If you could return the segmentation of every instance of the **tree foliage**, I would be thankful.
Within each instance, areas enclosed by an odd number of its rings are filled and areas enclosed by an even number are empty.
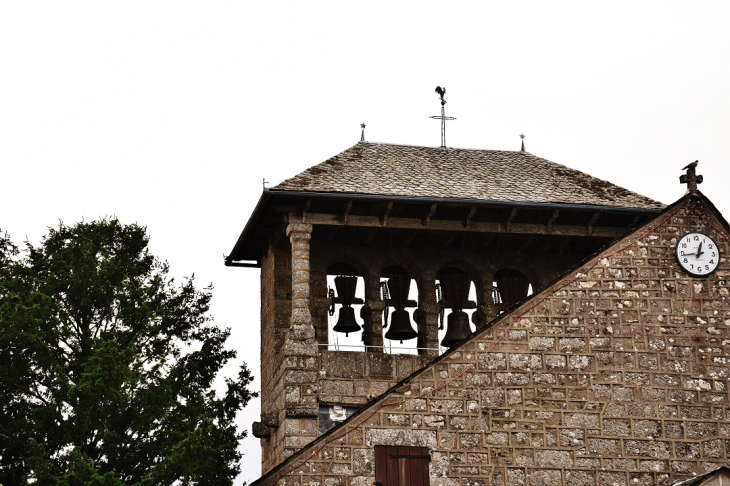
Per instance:
[[[238,441],[246,435],[235,427],[235,414],[255,395],[246,388],[252,378],[245,366],[216,393],[213,382],[224,364],[237,355],[223,346],[230,332],[214,326],[208,314],[212,288],[195,289],[192,278],[177,284],[168,274],[168,265],[150,254],[145,228],[135,225],[122,225],[116,220],[104,220],[51,229],[37,248],[27,242],[23,253],[5,236],[0,235],[0,485],[9,486],[36,480],[40,485],[106,485],[229,484],[239,471]]]

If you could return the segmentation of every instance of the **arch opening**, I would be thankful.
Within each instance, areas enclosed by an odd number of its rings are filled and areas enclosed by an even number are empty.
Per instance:
[[[472,320],[477,308],[477,296],[475,283],[466,271],[453,267],[449,267],[440,270],[437,274],[436,286],[437,298],[441,308],[440,313],[438,335],[439,354],[442,354],[458,342],[472,334],[476,330]]]
[[[533,293],[532,285],[527,276],[523,273],[514,269],[502,269],[495,273],[493,285],[493,299],[499,313],[503,313]]]
[[[357,270],[349,264],[343,263],[335,263],[327,268],[328,308],[328,350],[343,351],[366,351],[362,340],[363,320],[361,314],[364,302],[365,289],[364,280]]]
[[[400,266],[390,266],[382,269],[380,278],[381,296],[385,304],[383,312],[383,336],[384,352],[390,354],[418,354],[418,327],[415,321],[415,311],[408,310],[418,306],[418,289],[411,274]]]

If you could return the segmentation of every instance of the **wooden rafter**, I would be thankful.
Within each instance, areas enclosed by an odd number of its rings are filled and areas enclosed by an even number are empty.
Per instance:
[[[600,216],[600,212],[594,212],[587,226],[588,230],[588,232],[591,236],[593,233],[593,226]]]
[[[552,232],[553,225],[554,223],[557,219],[559,217],[560,211],[559,209],[556,209],[548,221],[547,226],[548,224],[548,230]]]
[[[382,226],[386,226],[388,225],[389,217],[393,207],[393,201],[389,201],[384,212],[381,220],[381,224]]]
[[[430,219],[428,228],[435,231],[453,231],[475,233],[543,234],[551,233],[555,235],[572,236],[594,236],[614,238],[623,235],[626,231],[624,227],[593,227],[591,233],[586,225],[554,225],[551,232],[546,224],[508,223],[488,222],[471,222],[469,228],[464,228],[462,221]],[[414,218],[387,217],[388,211],[385,217],[357,215],[350,214],[347,225],[353,227],[365,227],[370,228],[387,226],[396,229],[423,229],[424,221]],[[319,225],[344,225],[341,215],[321,213],[307,213],[307,222]]]
[[[432,204],[423,221],[423,226],[428,228],[431,224],[431,220],[437,209],[438,205],[439,204],[433,203],[435,204]]]
[[[349,214],[351,210],[353,204],[353,200],[349,200],[346,204],[343,210],[342,219],[343,224],[346,225],[348,224]]]
[[[477,207],[474,205],[472,205],[468,214],[465,220],[464,225],[465,228],[469,228],[471,221],[473,217],[476,212]]]

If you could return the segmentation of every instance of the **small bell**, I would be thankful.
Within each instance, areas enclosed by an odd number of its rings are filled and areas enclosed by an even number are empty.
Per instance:
[[[403,309],[395,309],[391,315],[391,323],[384,337],[391,340],[399,340],[401,344],[406,340],[415,338],[419,335],[412,327],[410,321],[410,317],[407,311]]]
[[[338,296],[342,305],[339,311],[337,324],[333,327],[333,331],[344,333],[348,336],[350,332],[357,332],[361,330],[360,325],[356,322],[354,309],[351,306],[354,300],[357,286],[357,277],[349,276],[339,276],[334,279]]]
[[[458,342],[470,336],[472,333],[470,328],[468,315],[463,311],[453,311],[448,317],[447,326],[447,330],[443,339],[440,345],[447,347],[451,347]]]
[[[333,328],[335,332],[345,333],[348,337],[350,332],[358,332],[362,329],[357,323],[355,319],[355,313],[353,307],[346,307],[342,306],[339,311],[338,320],[336,324]]]
[[[384,337],[391,340],[399,340],[401,344],[405,340],[416,338],[418,334],[411,325],[409,313],[405,310],[411,282],[411,278],[407,276],[395,276],[388,279],[387,286],[395,309],[391,315],[391,323],[389,328]]]

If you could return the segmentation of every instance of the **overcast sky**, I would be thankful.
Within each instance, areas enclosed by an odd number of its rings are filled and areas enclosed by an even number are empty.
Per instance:
[[[518,150],[522,132],[529,152],[607,180],[668,204],[685,194],[678,180],[683,166],[697,158],[706,182],[699,187],[729,218],[730,106],[730,1],[669,2],[512,1],[508,2],[296,2],[206,1],[45,2],[8,0],[0,3],[0,226],[19,244],[26,238],[37,244],[50,226],[111,215],[148,227],[153,252],[169,262],[175,276],[195,275],[199,285],[215,284],[212,312],[218,325],[234,329],[230,343],[258,376],[259,270],[223,267],[223,255],[229,253],[261,194],[264,177],[272,186],[357,143],[363,121],[368,141],[439,146],[440,124],[428,116],[440,114],[436,85],[447,86],[447,114],[459,118],[447,126],[447,144],[451,147]],[[259,440],[249,436],[241,445],[246,455],[239,483],[260,476]],[[259,402],[250,404],[240,420],[248,430],[259,414]]]

